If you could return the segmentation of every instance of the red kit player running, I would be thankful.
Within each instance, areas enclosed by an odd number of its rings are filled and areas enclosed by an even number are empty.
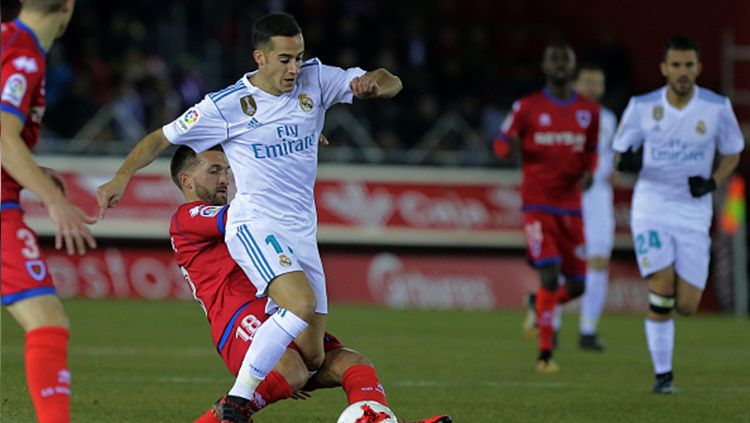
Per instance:
[[[70,373],[67,367],[68,322],[37,241],[36,234],[23,222],[23,212],[19,204],[20,191],[25,187],[33,192],[45,205],[56,228],[55,246],[59,249],[64,244],[69,254],[83,254],[87,247],[95,248],[95,242],[86,225],[97,221],[85,215],[66,200],[61,179],[48,169],[39,168],[30,152],[38,142],[45,108],[45,55],[56,39],[63,34],[73,13],[74,0],[25,0],[18,19],[2,24],[2,84],[0,98],[0,112],[2,148],[2,197],[1,201],[2,219],[2,283],[0,288],[2,303],[25,331],[25,363],[28,388],[35,408],[38,421],[62,423],[70,421]]]
[[[171,170],[173,180],[182,191],[188,203],[183,204],[172,217],[170,232],[175,257],[196,300],[208,317],[214,344],[230,372],[236,376],[256,331],[276,310],[267,310],[268,299],[256,297],[257,290],[230,255],[224,241],[229,185],[232,179],[227,160],[221,149],[217,147],[197,155],[190,147],[180,146],[172,157]],[[292,396],[299,390],[308,391],[320,388],[342,386],[346,392],[349,403],[370,400],[387,405],[383,388],[370,361],[360,353],[344,347],[334,336],[326,333],[324,338],[325,360],[321,369],[309,380],[310,374],[295,344],[290,345],[274,369],[257,388],[251,400],[225,395],[195,423],[224,422],[250,422],[254,413],[275,402]],[[447,416],[437,416],[419,422],[426,423],[448,423],[452,420]]]
[[[586,267],[581,206],[581,191],[591,185],[593,171],[595,167],[599,122],[599,107],[594,101],[578,95],[573,90],[576,62],[572,48],[566,44],[552,44],[545,49],[542,67],[546,78],[546,89],[515,101],[511,114],[503,124],[501,136],[495,141],[494,150],[497,155],[507,157],[512,143],[520,144],[523,164],[521,191],[528,259],[531,265],[540,271],[541,286],[530,302],[532,319],[527,319],[527,329],[539,328],[539,353],[536,369],[541,373],[556,373],[559,366],[552,360],[553,340],[553,320],[555,307],[581,295],[584,290]],[[565,277],[565,285],[559,286],[560,273]]]

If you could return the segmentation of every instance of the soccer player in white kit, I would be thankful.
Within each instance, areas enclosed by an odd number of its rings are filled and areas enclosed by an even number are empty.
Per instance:
[[[615,223],[614,218],[612,181],[614,152],[612,148],[612,141],[618,120],[611,110],[600,105],[600,118],[597,168],[594,173],[592,186],[582,194],[582,206],[586,246],[587,263],[586,288],[581,300],[579,347],[584,350],[603,351],[604,346],[597,334],[597,326],[605,304],[608,281],[608,268],[613,246]],[[605,91],[605,74],[599,66],[592,64],[584,64],[579,67],[575,88],[577,92],[599,102]]]
[[[292,16],[281,12],[261,17],[253,27],[254,57],[259,69],[246,74],[233,85],[209,95],[174,121],[148,135],[136,145],[111,181],[99,187],[97,194],[101,214],[119,201],[130,177],[171,144],[187,145],[199,153],[219,144],[223,147],[235,177],[238,192],[229,206],[225,237],[230,253],[256,287],[259,295],[271,297],[267,311],[274,315],[255,330],[253,343],[246,355],[234,386],[230,389],[223,421],[230,421],[251,397],[256,387],[272,369],[293,339],[310,371],[318,370],[324,359],[323,338],[328,307],[324,274],[317,247],[317,219],[313,191],[317,168],[318,142],[323,128],[326,109],[338,103],[351,103],[353,98],[391,98],[403,88],[400,79],[384,69],[367,72],[359,68],[343,69],[324,65],[317,59],[303,60],[304,42],[300,27]]]
[[[668,83],[664,88],[631,99],[623,115],[613,146],[618,153],[643,146],[643,162],[634,191],[632,202],[631,225],[636,256],[641,274],[648,282],[650,304],[645,323],[646,337],[656,376],[653,392],[663,394],[673,393],[672,359],[675,333],[672,310],[682,315],[690,315],[697,310],[708,275],[710,252],[709,230],[712,217],[712,191],[729,176],[738,164],[744,141],[729,99],[694,84],[701,70],[698,46],[692,39],[676,35],[667,44],[661,70]],[[718,164],[712,173],[714,157],[718,151]]]

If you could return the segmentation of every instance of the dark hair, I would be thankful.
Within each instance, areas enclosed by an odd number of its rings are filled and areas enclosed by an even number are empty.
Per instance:
[[[171,178],[180,190],[183,190],[179,180],[179,174],[187,168],[191,168],[197,164],[199,160],[198,160],[197,155],[194,150],[187,146],[181,144],[175,152],[170,163],[170,170]],[[217,145],[207,150],[208,151],[224,151],[220,145]]]
[[[554,41],[548,44],[547,44],[544,50],[544,55],[546,55],[549,50],[556,49],[561,49],[568,50],[572,51],[575,56],[575,51],[572,46],[568,43],[564,41]]]
[[[592,62],[584,62],[579,65],[577,71],[578,76],[580,76],[581,72],[585,71],[589,71],[600,72],[603,74],[605,73],[603,67],[600,65],[596,63]]]
[[[285,36],[290,37],[302,33],[301,29],[294,17],[285,13],[272,13],[264,16],[254,23],[252,33],[254,49],[258,49],[270,42],[272,37],[277,36]]]
[[[700,58],[700,50],[697,43],[692,38],[682,35],[675,35],[669,39],[665,47],[664,52],[664,57],[666,60],[666,56],[669,50],[688,51],[695,51],[696,55]]]

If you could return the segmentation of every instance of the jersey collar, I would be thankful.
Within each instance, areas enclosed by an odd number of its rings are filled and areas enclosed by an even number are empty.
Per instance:
[[[550,91],[548,87],[545,87],[543,91],[545,96],[551,101],[556,104],[560,106],[568,106],[572,104],[577,98],[577,93],[573,90],[572,96],[566,99],[561,99],[557,97]]]
[[[696,99],[698,98],[701,88],[696,84],[694,86],[694,91],[692,96],[687,104],[681,109],[674,107],[669,101],[667,97],[668,88],[666,85],[662,90],[662,100],[665,105],[675,113],[683,113],[692,108],[692,105],[696,103]]]
[[[17,17],[13,22],[22,30],[28,33],[32,37],[40,51],[42,55],[46,55],[46,51],[42,46],[37,36],[32,29],[25,24]]]

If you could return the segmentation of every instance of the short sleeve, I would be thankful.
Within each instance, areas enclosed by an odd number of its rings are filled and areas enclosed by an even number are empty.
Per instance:
[[[523,100],[518,100],[513,103],[511,112],[506,117],[501,126],[499,138],[505,141],[509,141],[513,138],[521,138],[523,134],[524,115],[526,112],[526,104]]]
[[[720,112],[717,146],[719,154],[724,155],[731,155],[740,153],[744,148],[744,140],[736,116],[733,111],[730,100],[727,97],[725,105]]]
[[[642,130],[635,99],[631,98],[624,112],[619,126],[615,134],[612,146],[614,151],[623,153],[631,149],[636,150],[641,146],[644,140],[644,135]]]
[[[25,123],[30,111],[34,95],[38,90],[38,86],[42,83],[44,76],[43,64],[35,57],[22,54],[20,50],[14,57],[12,52],[10,57],[6,58],[2,66],[2,88],[0,96],[0,107],[2,111],[14,114]]]
[[[205,203],[196,203],[183,206],[174,214],[170,231],[172,236],[181,236],[189,238],[193,242],[197,242],[216,239],[223,239],[225,231],[226,219],[226,212],[229,206],[210,205]]]
[[[202,152],[228,139],[228,124],[215,103],[206,96],[202,101],[189,109],[176,119],[162,128],[165,136],[171,143],[175,144],[188,146],[198,153]]]
[[[336,104],[341,103],[351,103],[353,99],[353,94],[350,88],[350,82],[355,78],[363,75],[366,73],[362,68],[356,67],[345,69],[319,64],[320,70],[319,76],[320,80],[323,105],[327,109]]]

